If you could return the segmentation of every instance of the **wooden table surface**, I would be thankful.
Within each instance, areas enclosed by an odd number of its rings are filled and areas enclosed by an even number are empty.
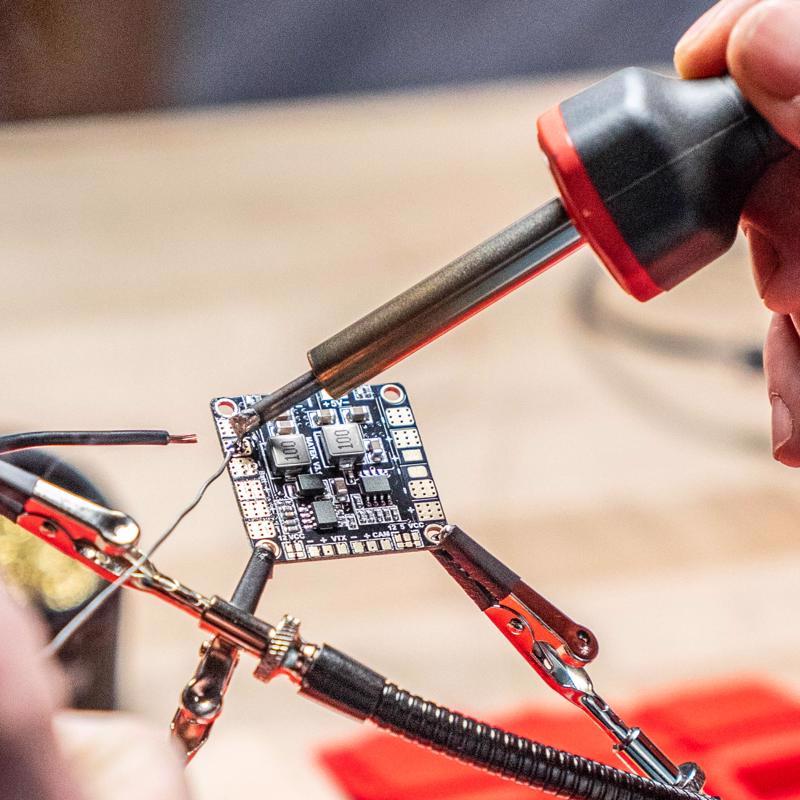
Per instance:
[[[219,460],[207,402],[218,394],[267,391],[304,369],[307,348],[554,194],[533,130],[537,115],[585,81],[527,82],[376,97],[8,126],[0,130],[0,224],[6,376],[0,385],[4,429],[160,427],[201,436],[196,448],[76,450],[65,454],[100,482],[152,540]],[[770,460],[767,434],[769,409],[761,379],[727,367],[649,355],[623,344],[590,339],[575,324],[570,301],[577,280],[596,265],[582,252],[389,372],[410,391],[448,515],[599,636],[602,653],[591,674],[608,699],[626,701],[670,685],[750,672],[784,681],[800,676],[798,475]],[[426,554],[281,567],[259,610],[270,621],[287,611],[302,617],[307,638],[334,643],[414,691],[478,714],[557,702]],[[287,682],[259,685],[243,662],[212,740],[188,771],[198,799],[230,797],[290,786],[298,797],[339,797],[309,756],[316,744],[359,734],[358,725],[297,697]],[[124,615],[121,682],[124,705],[166,727],[202,637],[190,620],[144,596],[128,596]],[[750,285],[744,249],[740,244],[729,257],[675,292],[642,308],[603,283],[606,301],[632,319],[748,343],[760,340],[767,320]],[[222,479],[157,558],[161,567],[209,594],[230,592],[248,551],[229,485]]]

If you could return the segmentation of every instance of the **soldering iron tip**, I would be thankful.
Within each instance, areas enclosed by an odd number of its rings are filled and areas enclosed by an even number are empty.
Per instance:
[[[322,387],[314,374],[309,371],[286,384],[277,390],[263,397],[251,406],[229,418],[230,423],[239,439],[261,425],[306,399]]]

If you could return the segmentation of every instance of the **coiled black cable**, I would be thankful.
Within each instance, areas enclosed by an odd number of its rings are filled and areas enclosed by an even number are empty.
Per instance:
[[[683,789],[667,786],[580,756],[544,745],[465,716],[411,694],[388,682],[384,686],[378,706],[369,718],[379,726],[411,740],[517,782],[565,797],[598,800],[697,800],[705,796]]]
[[[304,673],[301,686],[302,693],[360,720],[369,719],[380,727],[418,743],[511,780],[565,797],[586,800],[709,800],[709,796],[686,789],[665,785],[583,757],[547,746],[465,716],[406,692],[354,659],[328,645],[322,645]]]

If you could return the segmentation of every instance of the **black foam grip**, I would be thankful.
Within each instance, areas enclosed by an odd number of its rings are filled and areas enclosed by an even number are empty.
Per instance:
[[[520,580],[519,576],[485,549],[461,529],[455,526],[444,539],[438,549],[450,555],[455,563],[467,573],[478,579],[497,599],[502,598],[509,594]]]
[[[347,655],[327,645],[323,645],[304,676],[300,692],[360,720],[368,718],[374,711],[380,701],[385,683],[385,678]]]
[[[252,552],[246,568],[242,574],[231,598],[231,604],[251,613],[255,613],[262,594],[271,575],[275,561],[275,556],[265,548],[255,547]]]

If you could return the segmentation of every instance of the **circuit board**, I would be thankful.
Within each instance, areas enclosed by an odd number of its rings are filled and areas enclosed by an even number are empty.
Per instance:
[[[415,418],[404,388],[400,384],[362,385],[336,401],[323,391],[247,435],[227,467],[251,545],[270,548],[279,562],[338,558],[424,549],[437,545],[446,522]],[[223,449],[236,440],[228,418],[262,398],[252,395],[215,398],[210,405]]]

